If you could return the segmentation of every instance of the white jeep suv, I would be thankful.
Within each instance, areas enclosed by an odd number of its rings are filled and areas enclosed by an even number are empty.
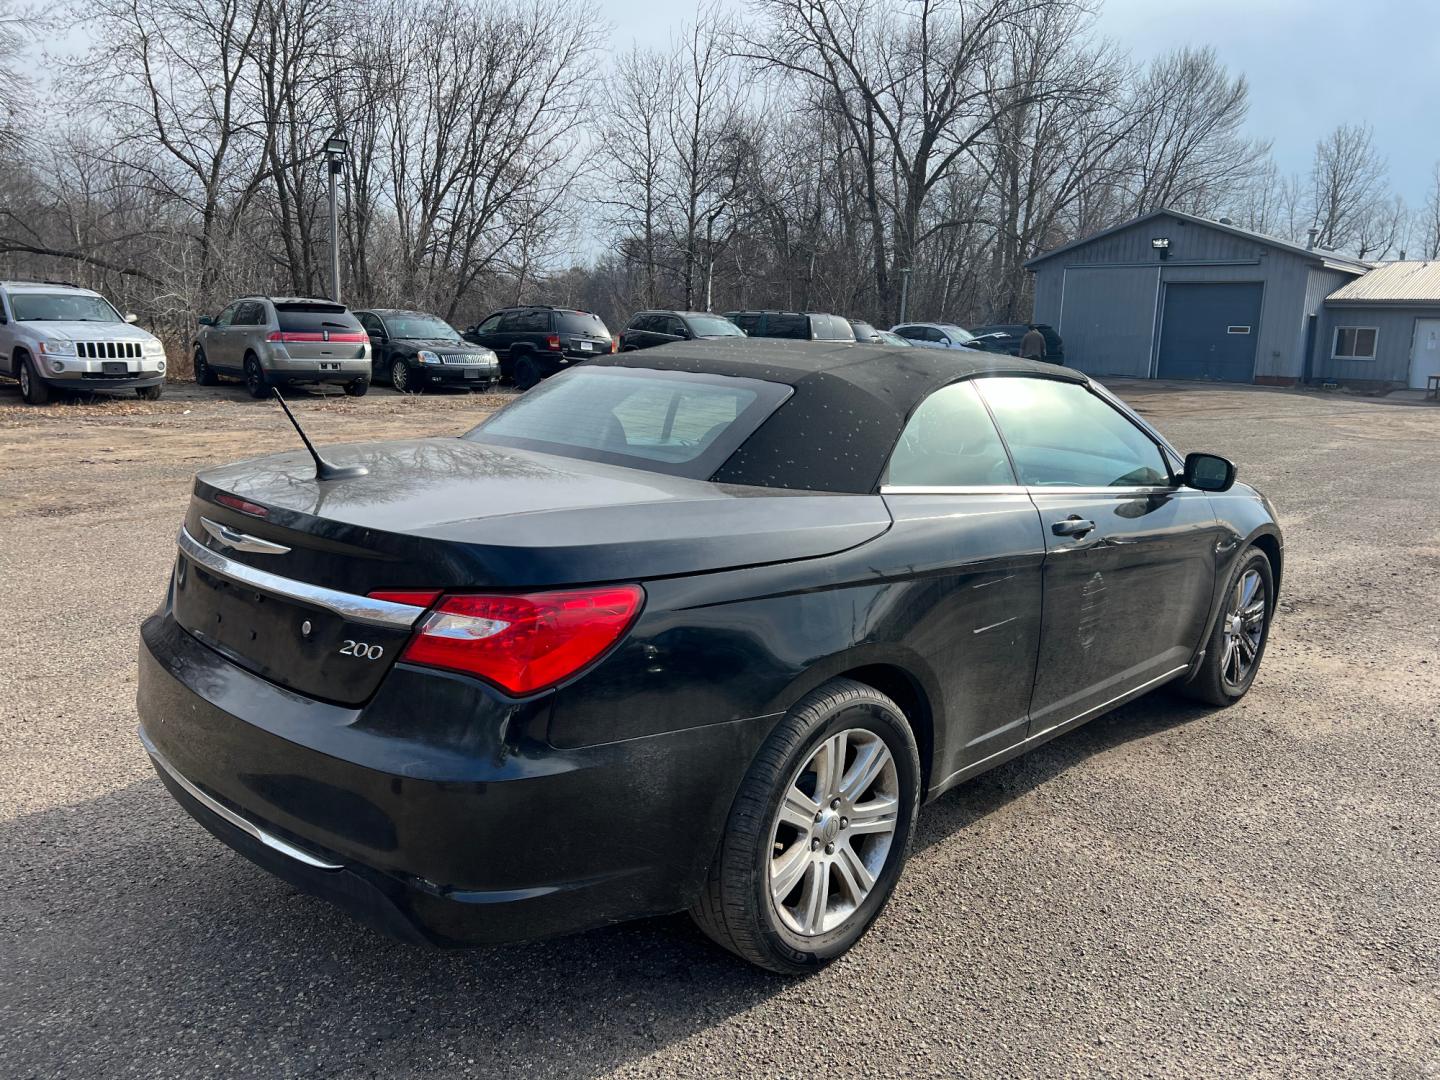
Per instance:
[[[163,345],[157,337],[134,325],[134,315],[122,316],[100,293],[64,283],[0,281],[0,373],[18,379],[25,402],[39,405],[48,401],[52,390],[89,391],[134,388],[140,397],[152,401],[161,397],[167,364]]]

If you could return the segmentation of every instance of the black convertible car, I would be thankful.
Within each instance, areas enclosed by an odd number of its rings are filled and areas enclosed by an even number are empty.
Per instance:
[[[996,354],[736,339],[597,357],[528,393],[462,437],[327,448],[335,466],[365,466],[366,475],[322,480],[304,453],[280,453],[198,476],[165,603],[143,626],[138,704],[144,744],[172,795],[211,832],[267,869],[397,935],[441,944],[528,938],[688,907],[714,940],[774,971],[806,972],[847,950],[879,914],[900,875],[918,806],[965,780],[1164,683],[1218,706],[1244,695],[1262,659],[1281,574],[1283,545],[1272,508],[1218,456],[1179,453],[1124,405],[1079,373]]]

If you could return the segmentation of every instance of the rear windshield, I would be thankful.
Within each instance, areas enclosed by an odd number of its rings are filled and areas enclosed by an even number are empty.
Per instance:
[[[744,336],[744,332],[736,324],[725,318],[712,315],[692,315],[687,317],[690,325],[697,336]]]
[[[602,320],[594,314],[574,311],[557,312],[557,330],[561,333],[603,337],[607,338],[611,335]]]
[[[769,314],[766,321],[765,336],[779,338],[810,339],[810,319],[806,315]]]
[[[325,303],[276,303],[275,307],[280,331],[313,331],[338,330],[363,331],[359,322],[344,306]]]
[[[580,367],[542,383],[466,434],[465,439],[611,463],[700,479],[709,477],[792,391],[786,385],[745,378],[616,367]]]

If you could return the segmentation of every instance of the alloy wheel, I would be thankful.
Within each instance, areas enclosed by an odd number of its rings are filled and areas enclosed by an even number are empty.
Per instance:
[[[791,780],[772,825],[768,877],[770,896],[779,919],[793,932],[806,937],[831,932],[848,920],[870,895],[884,867],[894,839],[900,808],[898,771],[890,750],[878,733],[854,727],[831,736],[818,744]]]
[[[1268,612],[1266,585],[1258,570],[1250,569],[1245,572],[1236,583],[1228,600],[1223,627],[1223,646],[1220,669],[1222,677],[1229,686],[1236,687],[1243,686],[1251,675],[1258,660],[1264,637],[1265,623]]]
[[[31,375],[28,362],[21,362],[19,369],[19,385],[23,398],[28,401],[32,394],[31,383]]]
[[[408,367],[403,360],[397,360],[392,363],[391,374],[392,386],[397,392],[406,393],[410,388]]]

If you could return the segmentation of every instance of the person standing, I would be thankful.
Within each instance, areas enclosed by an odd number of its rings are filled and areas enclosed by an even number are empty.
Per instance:
[[[1045,359],[1046,347],[1046,341],[1042,333],[1037,329],[1035,325],[1031,324],[1021,343],[1020,354],[1022,358],[1040,361]]]

